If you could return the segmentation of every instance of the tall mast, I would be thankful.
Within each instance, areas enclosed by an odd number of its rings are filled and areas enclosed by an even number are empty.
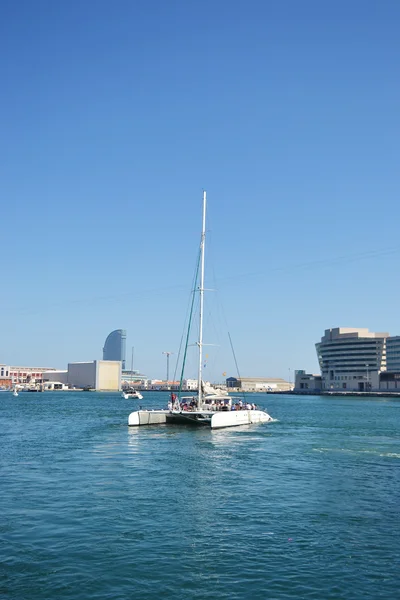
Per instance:
[[[204,289],[204,268],[205,246],[205,235],[206,213],[206,192],[203,190],[203,210],[202,229],[200,249],[201,260],[200,283],[199,290],[200,296],[199,319],[199,340],[198,338],[199,356],[198,381],[198,409],[202,409],[202,370],[203,326]]]

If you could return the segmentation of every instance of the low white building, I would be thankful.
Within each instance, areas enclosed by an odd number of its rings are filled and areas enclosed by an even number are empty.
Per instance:
[[[60,391],[69,389],[68,385],[58,381],[48,381],[43,384],[43,387],[44,391],[51,391],[58,390]]]
[[[6,389],[10,388],[13,384],[14,383],[13,379],[10,374],[10,365],[0,364],[0,389]]]
[[[186,391],[197,391],[198,389],[198,380],[196,379],[187,379],[183,381],[183,389]]]
[[[42,373],[42,379],[44,383],[49,382],[57,382],[62,383],[66,385],[68,384],[68,370],[52,370],[50,371],[46,371]],[[45,385],[45,389],[47,389],[46,387]]]
[[[117,360],[94,360],[90,362],[68,363],[68,383],[71,387],[86,388],[101,391],[119,391],[121,388],[121,361]]]
[[[68,383],[70,387],[92,389],[98,391],[119,391],[121,388],[121,361],[101,360],[94,360],[96,361],[71,363],[68,364]]]
[[[303,370],[295,370],[295,386],[294,391],[297,393],[305,393],[303,394],[312,393],[320,393],[322,389],[322,379],[321,375],[311,374],[307,373]]]
[[[75,388],[81,389],[86,388],[101,391],[119,391],[121,388],[121,361],[109,361],[97,360],[97,361],[69,363],[67,370],[56,370],[46,371],[42,373],[45,390]],[[52,387],[52,383],[62,384],[65,387]]]
[[[289,382],[281,378],[247,377],[235,378],[234,376],[226,379],[227,388],[233,388],[241,391],[256,392],[289,392],[293,389],[293,385]]]
[[[149,390],[160,391],[167,391],[165,390],[175,391],[179,390],[180,386],[180,381],[167,381],[163,380],[153,379],[146,382],[145,388]],[[194,379],[184,379],[182,383],[182,391],[196,391],[198,388],[198,381]]]

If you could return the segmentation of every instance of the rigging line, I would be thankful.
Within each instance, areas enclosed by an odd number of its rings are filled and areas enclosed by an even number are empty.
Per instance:
[[[192,284],[191,291],[189,295],[189,299],[188,306],[186,311],[186,315],[183,327],[178,353],[175,365],[174,376],[173,378],[176,382],[176,376],[180,359],[182,348],[185,333],[189,317],[189,315],[193,309],[193,298],[190,302],[190,297],[194,292],[196,288],[197,276],[198,271],[199,267],[199,257],[198,257],[196,266],[194,272],[194,276]]]
[[[15,310],[16,312],[26,314],[36,314],[50,309],[73,305],[93,305],[99,302],[109,301],[120,302],[128,299],[133,296],[137,297],[137,292],[135,291],[120,293],[118,295],[98,296],[94,296],[87,298],[74,299],[58,302],[52,302],[32,307],[32,305],[12,306],[2,308],[2,310],[7,311]],[[184,289],[185,286],[181,284],[176,284],[154,288],[150,288],[141,290],[141,296],[146,295],[162,294],[164,292],[169,290]]]
[[[229,326],[227,317],[224,306],[223,298],[223,294],[216,283],[219,279],[216,274],[215,265],[213,258],[213,251],[212,238],[211,238],[209,255],[212,257],[209,260],[211,264],[212,278],[212,286],[215,293],[216,306],[217,312],[217,316],[218,324],[222,331],[227,332],[229,337],[230,339],[229,331]],[[216,332],[216,337],[218,341],[222,344],[222,337],[216,330],[216,326],[214,321],[212,321],[214,328]],[[230,341],[232,352],[235,361],[236,363],[236,358],[233,351],[232,343],[231,338]],[[239,377],[239,372],[237,362],[236,367]]]
[[[209,237],[208,249],[209,247],[208,256],[208,269],[212,274],[211,278],[212,282],[212,290],[210,290],[216,294],[211,295],[214,299],[213,305],[215,310],[213,312],[210,308],[207,316],[208,318],[208,323],[213,326],[214,334],[218,343],[222,345],[222,338],[221,333],[223,329],[225,335],[229,328],[222,304],[220,291],[217,284],[218,280],[216,273],[214,258],[214,241],[211,233]]]
[[[277,266],[269,269],[243,273],[239,273],[218,278],[219,281],[225,281],[233,279],[241,279],[253,277],[272,272],[289,272],[293,270],[322,267],[327,266],[334,266],[340,264],[349,264],[353,262],[370,258],[377,258],[382,257],[399,252],[400,247],[394,247],[378,250],[371,250],[360,253],[356,253],[324,259],[320,259],[306,262],[283,266]]]
[[[188,343],[192,322],[193,309],[196,296],[196,286],[198,279],[199,271],[200,267],[201,251],[199,251],[198,258],[197,266],[195,275],[192,295],[192,299],[190,312],[186,338],[184,353],[182,365],[180,381],[178,396],[179,400],[182,390],[183,378],[186,361],[187,351],[188,347]]]
[[[232,351],[237,372],[239,380],[241,380],[241,378],[239,370],[235,352],[234,349],[230,333],[228,330],[228,335]],[[246,397],[245,392],[242,392],[243,395],[246,400]]]
[[[249,278],[272,272],[289,272],[293,270],[327,266],[334,266],[341,263],[349,263],[370,258],[378,258],[386,255],[398,253],[400,247],[393,247],[388,249],[372,250],[361,253],[340,256],[327,259],[323,259],[268,269],[264,271],[257,271],[220,277],[216,280],[222,282],[235,279],[235,280]],[[11,311],[15,314],[32,315],[41,313],[50,309],[77,304],[92,305],[99,302],[112,301],[120,302],[134,295],[137,295],[135,291],[115,295],[103,296],[96,296],[89,298],[73,299],[65,301],[48,303],[35,306],[29,305],[3,307],[2,311]],[[147,294],[152,294],[161,293],[164,291],[185,288],[182,284],[171,285],[155,288],[141,289],[141,297]]]

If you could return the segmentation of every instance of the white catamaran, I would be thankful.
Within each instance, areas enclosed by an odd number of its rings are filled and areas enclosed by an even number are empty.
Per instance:
[[[200,296],[199,307],[199,337],[197,343],[199,352],[198,365],[198,392],[197,397],[181,398],[181,403],[177,397],[171,409],[165,410],[140,410],[132,412],[128,418],[128,426],[135,426],[157,424],[183,424],[219,428],[259,423],[265,423],[274,420],[266,412],[257,409],[239,405],[232,406],[232,399],[225,390],[220,390],[202,381],[203,349],[203,323],[204,301],[204,281],[206,222],[206,192],[203,192],[203,203],[202,230],[200,248],[200,282],[197,290]],[[189,399],[191,402],[182,402]]]

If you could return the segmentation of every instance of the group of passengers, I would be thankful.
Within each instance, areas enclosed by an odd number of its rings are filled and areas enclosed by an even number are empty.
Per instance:
[[[257,410],[257,405],[254,403],[245,402],[245,403],[241,400],[238,401],[238,402],[233,405],[232,404],[231,410]]]
[[[208,401],[204,398],[203,410],[222,411],[256,410],[259,409],[255,403],[243,402],[240,398],[233,405],[231,397],[226,399],[213,399]],[[168,402],[168,410],[194,411],[197,410],[197,399],[194,397],[190,399],[185,399],[185,402],[180,402],[175,394],[171,394],[171,398]]]

